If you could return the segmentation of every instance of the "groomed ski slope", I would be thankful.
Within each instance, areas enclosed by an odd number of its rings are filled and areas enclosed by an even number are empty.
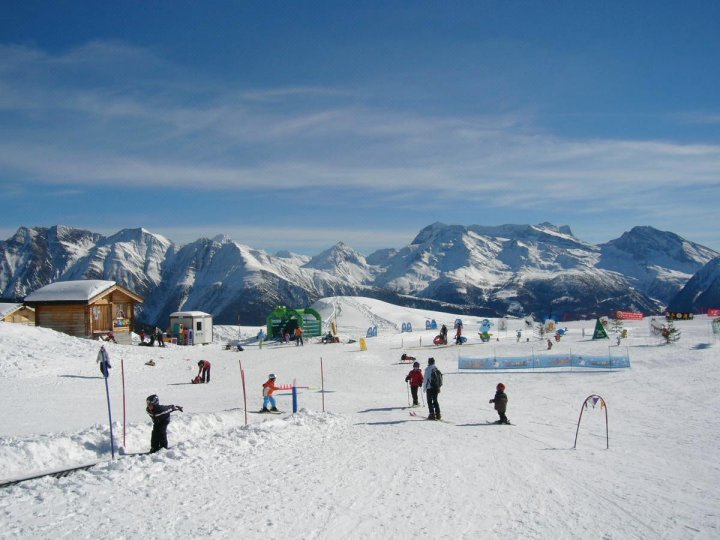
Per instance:
[[[95,361],[99,344],[36,328],[0,323],[0,481],[100,461],[98,466],[65,477],[33,480],[1,490],[2,538],[138,538],[489,538],[716,538],[720,535],[719,388],[720,371],[708,317],[676,323],[683,333],[679,343],[669,346],[650,336],[648,320],[626,323],[630,336],[620,349],[630,353],[633,368],[617,372],[457,373],[458,346],[435,348],[430,344],[435,332],[424,330],[426,316],[451,326],[456,315],[401,308],[367,298],[340,298],[317,303],[323,317],[335,308],[341,339],[359,339],[370,324],[368,312],[378,320],[413,323],[411,335],[382,330],[363,353],[357,344],[322,345],[309,338],[304,347],[248,344],[243,352],[224,351],[222,341],[254,336],[259,328],[220,327],[216,345],[167,349],[107,345],[113,365],[110,380],[115,440],[122,446],[122,404],[120,359],[124,361],[127,403],[126,452],[148,450],[151,425],[144,411],[144,397],[157,392],[162,402],[184,405],[185,413],[174,413],[169,430],[170,450],[152,455],[122,457],[111,462],[104,384]],[[416,356],[423,366],[431,355],[446,375],[440,401],[446,424],[410,417],[404,378],[411,366],[396,364],[403,352]],[[261,384],[272,370],[282,382],[319,388],[321,356],[325,373],[325,414],[319,391],[305,388],[299,394],[300,413],[275,416],[251,414],[245,427],[238,359],[242,360],[249,391],[248,410],[261,406]],[[542,341],[516,343],[515,330],[525,323],[511,320],[507,332],[492,330],[499,340],[481,345],[476,332],[478,317],[462,317],[470,342],[461,349],[464,354],[509,356],[546,351]],[[600,354],[617,351],[614,340],[590,341],[594,321],[561,323],[570,331],[551,351]],[[572,449],[581,403],[593,392],[602,395],[608,404],[611,449],[605,450],[604,411],[590,409],[584,414],[576,449]],[[509,399],[508,416],[515,426],[486,425],[498,417],[488,402],[498,381],[504,382]],[[210,385],[188,385],[202,357],[213,362]],[[289,392],[277,396],[280,409],[291,411]]]

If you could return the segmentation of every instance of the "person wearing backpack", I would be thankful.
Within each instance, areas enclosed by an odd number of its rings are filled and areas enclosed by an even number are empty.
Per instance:
[[[429,413],[428,420],[441,420],[441,413],[439,404],[437,399],[443,382],[442,372],[435,366],[435,359],[430,357],[424,373],[424,380],[423,387],[426,392]]]

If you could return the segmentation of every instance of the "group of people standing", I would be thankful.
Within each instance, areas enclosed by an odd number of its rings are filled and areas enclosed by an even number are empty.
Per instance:
[[[416,361],[413,364],[413,369],[409,372],[405,378],[405,382],[409,384],[412,397],[412,407],[419,407],[418,392],[421,387],[425,392],[429,411],[428,420],[441,420],[442,418],[438,397],[443,383],[443,373],[436,367],[434,358],[430,357],[423,374],[420,367],[420,363]],[[497,383],[495,396],[489,401],[498,413],[500,419],[495,423],[502,424],[511,424],[505,415],[508,401],[504,383]]]

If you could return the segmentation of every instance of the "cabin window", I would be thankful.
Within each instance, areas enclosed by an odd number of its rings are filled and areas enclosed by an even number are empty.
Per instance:
[[[197,321],[196,324],[196,332],[201,332],[202,330],[202,323],[201,321]]]

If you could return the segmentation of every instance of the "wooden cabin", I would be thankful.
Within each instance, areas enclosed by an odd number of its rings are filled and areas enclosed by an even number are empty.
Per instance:
[[[135,306],[143,303],[143,299],[134,293],[112,281],[96,280],[79,280],[52,283],[33,292],[24,299],[25,305],[35,309],[35,325],[56,330],[70,335],[92,339],[105,339],[111,332],[118,343],[132,344],[131,332],[135,322]]]
[[[0,303],[0,321],[20,324],[33,325],[35,324],[35,311],[32,307],[25,306],[21,303]]]

